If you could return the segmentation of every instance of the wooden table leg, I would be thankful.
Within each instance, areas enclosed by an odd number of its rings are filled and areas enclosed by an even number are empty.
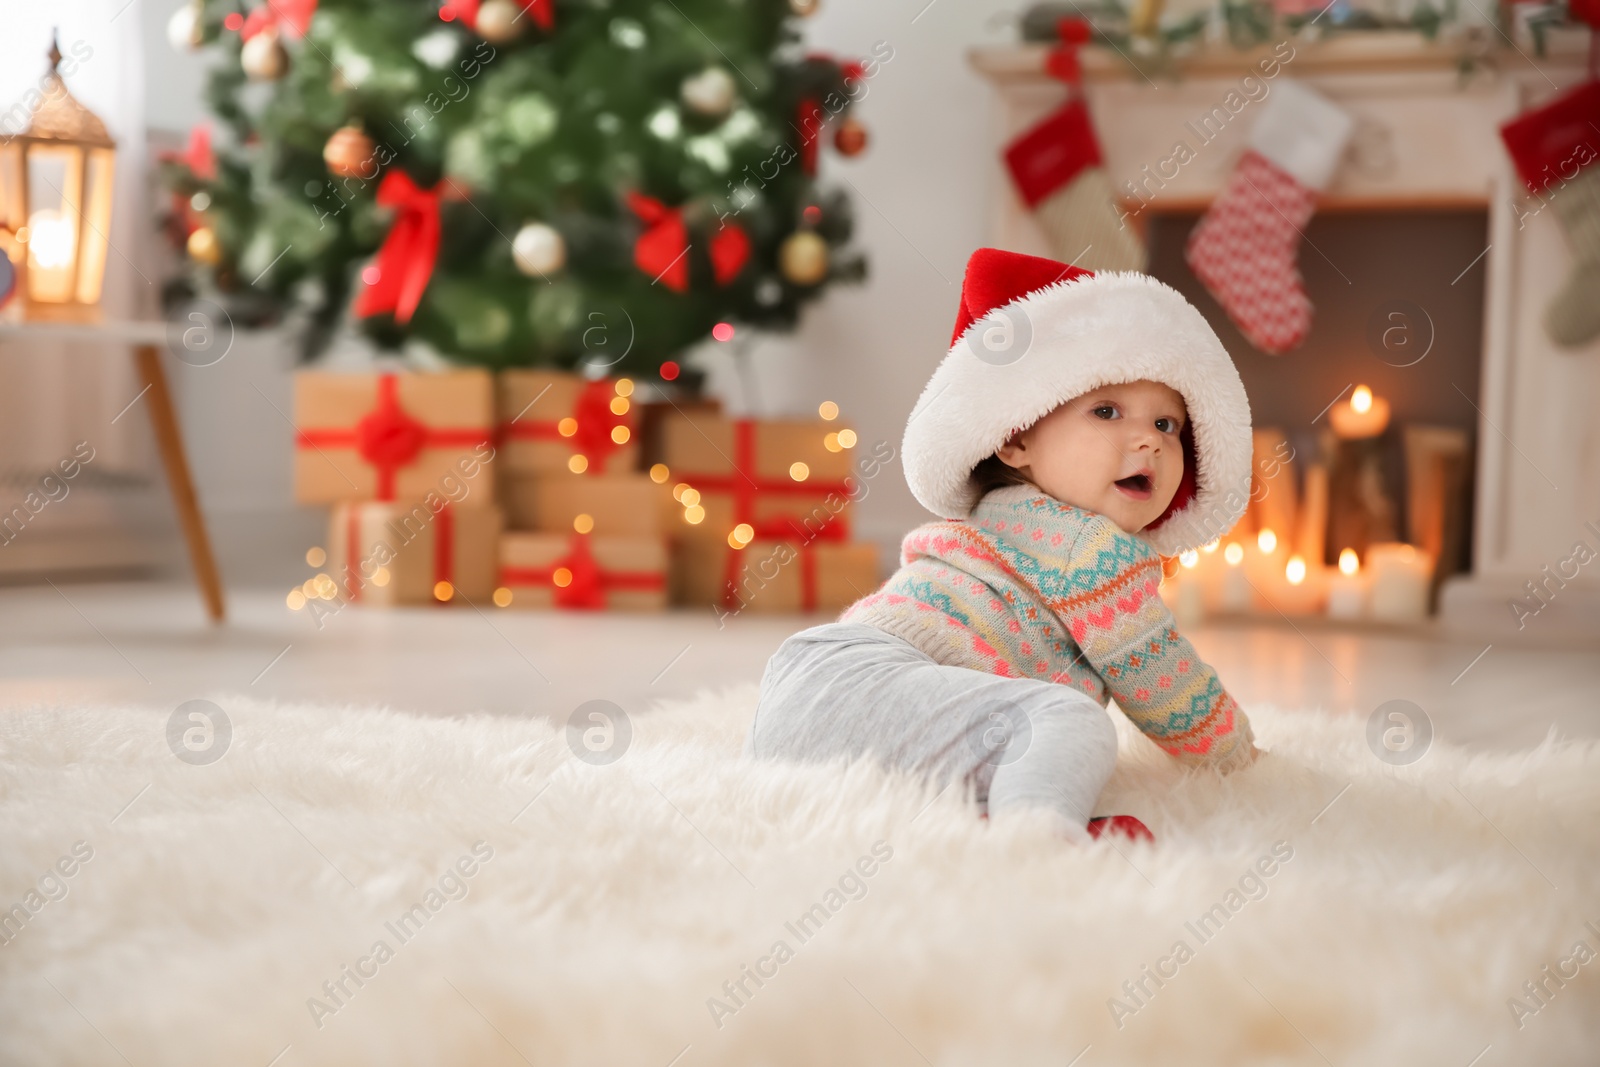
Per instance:
[[[139,372],[149,390],[148,403],[152,425],[162,456],[167,480],[187,543],[192,564],[211,619],[220,623],[225,617],[223,590],[191,477],[159,349],[152,345],[139,345],[134,349]]]

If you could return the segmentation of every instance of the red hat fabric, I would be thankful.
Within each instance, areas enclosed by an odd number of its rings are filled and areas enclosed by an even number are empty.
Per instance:
[[[969,259],[963,280],[960,306],[950,344],[954,345],[968,327],[992,312],[1030,293],[1054,283],[1079,277],[1093,277],[1092,272],[1045,258],[992,248],[979,248]]]
[[[907,481],[918,502],[943,518],[967,518],[978,499],[971,470],[1019,430],[1027,428],[1061,404],[1102,385],[1146,379],[1165,383],[1183,396],[1190,416],[1181,434],[1186,469],[1171,503],[1159,518],[1138,533],[1158,552],[1168,556],[1209,543],[1227,532],[1244,513],[1249,499],[1253,449],[1249,403],[1232,359],[1205,318],[1177,290],[1137,271],[1103,271],[1098,274],[1045,258],[984,247],[969,257],[951,346],[921,394],[908,420],[901,449]]]

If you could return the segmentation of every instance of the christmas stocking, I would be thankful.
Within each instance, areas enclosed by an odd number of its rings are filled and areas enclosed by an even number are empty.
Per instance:
[[[1542,209],[1545,202],[1553,206],[1565,231],[1576,262],[1562,289],[1546,307],[1544,323],[1547,334],[1558,345],[1574,348],[1600,336],[1600,220],[1600,81],[1591,81],[1537,109],[1523,115],[1500,128],[1509,153],[1529,191],[1542,202],[1524,214],[1522,219]]]
[[[1296,261],[1301,232],[1314,212],[1316,197],[1328,184],[1354,127],[1351,117],[1314,91],[1291,80],[1279,81],[1251,132],[1245,152],[1229,180],[1190,235],[1185,252],[1188,264],[1248,340],[1260,350],[1279,355],[1301,344],[1310,329],[1312,311]]]
[[[1145,270],[1145,249],[1141,240],[1120,218],[1088,111],[1081,99],[1074,99],[1007,146],[1004,159],[1022,198],[1038,220],[1057,259],[1088,270]]]

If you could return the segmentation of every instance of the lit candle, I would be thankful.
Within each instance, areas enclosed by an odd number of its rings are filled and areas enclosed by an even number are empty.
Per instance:
[[[1369,387],[1363,384],[1355,388],[1348,403],[1334,405],[1329,412],[1331,425],[1336,435],[1343,439],[1355,439],[1375,437],[1383,433],[1387,426],[1390,415],[1390,404],[1382,398],[1374,396]]]
[[[1274,607],[1280,587],[1284,585],[1284,572],[1286,547],[1280,540],[1275,530],[1267,526],[1258,531],[1254,548],[1245,552],[1244,567],[1245,574],[1253,588],[1254,604],[1258,609],[1275,614]]]
[[[1300,555],[1290,556],[1284,567],[1283,580],[1275,585],[1270,594],[1272,606],[1286,615],[1306,615],[1315,613],[1321,610],[1326,590],[1325,568],[1321,565],[1311,566]]]
[[[1218,602],[1219,610],[1226,612],[1244,612],[1250,609],[1252,602],[1252,589],[1243,567],[1245,552],[1243,546],[1236,542],[1229,542],[1222,551],[1225,566],[1221,577]]]
[[[1184,627],[1197,625],[1204,619],[1204,590],[1201,577],[1197,572],[1199,553],[1193,549],[1180,553],[1179,558],[1180,567],[1176,576],[1172,610],[1176,620]]]
[[[1341,550],[1337,573],[1330,577],[1327,601],[1327,614],[1332,618],[1349,620],[1361,618],[1365,614],[1368,582],[1366,575],[1361,572],[1358,556],[1352,548],[1347,547]]]
[[[1368,612],[1370,618],[1392,622],[1416,622],[1427,618],[1429,591],[1433,562],[1430,554],[1409,544],[1386,542],[1368,546],[1367,567],[1371,576],[1371,588]]]

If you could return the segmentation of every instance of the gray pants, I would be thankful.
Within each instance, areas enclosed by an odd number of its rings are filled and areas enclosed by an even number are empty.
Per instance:
[[[908,642],[865,623],[829,622],[787,637],[770,659],[762,678],[758,708],[743,750],[750,757],[810,761],[875,754],[885,766],[925,773],[942,787],[954,781],[972,784],[976,800],[996,819],[1013,810],[1043,806],[1059,814],[1065,836],[1088,840],[1085,826],[1116,761],[1116,732],[1106,709],[1088,695],[1062,684],[1038,679],[1008,678],[964,667],[940,664]]]

